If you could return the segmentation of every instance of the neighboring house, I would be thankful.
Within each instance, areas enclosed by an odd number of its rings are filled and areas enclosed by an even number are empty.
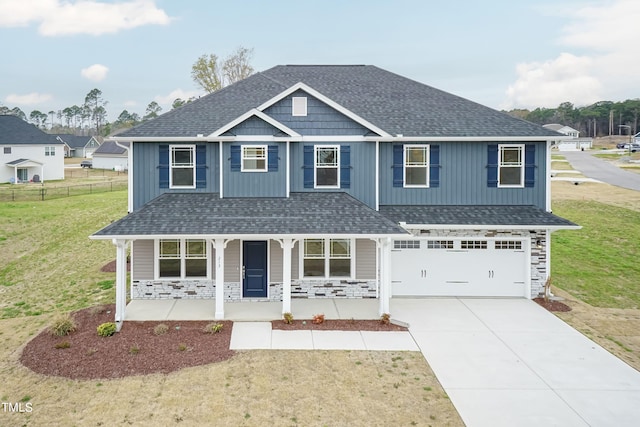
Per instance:
[[[128,151],[129,143],[127,142],[117,143],[111,140],[105,140],[93,153],[93,169],[106,169],[120,171],[128,170]]]
[[[566,139],[558,142],[555,146],[559,151],[577,151],[592,148],[592,138],[579,138],[579,131],[568,126],[557,124],[546,124],[542,126],[547,129],[555,131],[567,136],[571,137],[571,139]]]
[[[65,157],[91,158],[95,150],[100,146],[100,142],[96,137],[90,136],[79,136],[67,134],[60,134],[56,136],[65,144]]]
[[[378,298],[380,314],[389,311],[389,299],[396,296],[496,296],[532,298],[541,293],[550,271],[550,232],[580,227],[551,213],[550,182],[550,145],[560,134],[373,66],[277,66],[248,78],[124,132],[113,139],[130,143],[129,184],[129,214],[95,233],[91,238],[110,240],[116,245],[116,322],[125,320],[127,247],[131,248],[131,299],[210,298],[215,318],[224,319],[225,304],[236,301],[282,301],[282,313],[290,311],[297,298]]]
[[[42,182],[46,180],[57,180],[64,179],[64,144],[57,140],[55,135],[46,134],[35,126],[24,121],[18,117],[10,115],[0,115],[0,183]]]
[[[634,139],[635,143],[640,143],[640,132],[638,132],[638,133],[634,135]]]

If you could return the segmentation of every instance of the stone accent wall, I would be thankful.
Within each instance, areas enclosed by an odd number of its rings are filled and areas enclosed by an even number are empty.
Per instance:
[[[132,295],[133,299],[202,299],[215,298],[215,285],[213,281],[209,280],[177,280],[173,281],[167,280],[142,280],[140,281],[134,281],[132,285]]]
[[[410,232],[416,236],[423,237],[451,237],[464,238],[468,237],[491,238],[499,238],[503,237],[507,239],[515,237],[523,238],[529,238],[531,249],[531,298],[534,298],[544,293],[544,286],[547,276],[547,271],[546,253],[547,249],[546,234],[544,231],[515,230],[410,230]],[[537,246],[539,241],[540,247]]]
[[[376,298],[377,283],[376,280],[351,280],[329,279],[303,279],[299,280],[292,280],[292,289],[291,294],[292,298]]]

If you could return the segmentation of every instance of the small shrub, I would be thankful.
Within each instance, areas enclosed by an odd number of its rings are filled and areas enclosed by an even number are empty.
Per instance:
[[[139,345],[135,344],[129,349],[129,353],[133,355],[135,355],[139,353],[140,351]]]
[[[113,322],[107,322],[102,324],[97,327],[97,332],[99,336],[104,337],[108,337],[113,335],[116,331],[116,324]]]
[[[169,327],[165,324],[161,323],[161,324],[156,325],[153,330],[154,334],[158,336],[166,333],[169,331]]]
[[[291,312],[287,312],[283,314],[283,320],[285,324],[292,324],[294,319],[294,318]]]
[[[316,324],[320,324],[324,323],[325,319],[325,315],[323,314],[317,314],[313,316],[312,323]]]
[[[63,341],[55,344],[55,348],[58,349],[65,349],[70,348],[71,345],[70,344],[68,341]]]
[[[54,319],[52,324],[49,330],[51,335],[58,336],[65,336],[76,330],[76,326],[75,322],[72,317],[68,314],[61,314]]]
[[[186,344],[184,343],[180,343],[178,346],[178,350],[181,351],[186,351],[188,348]]]
[[[222,330],[224,325],[221,323],[208,323],[203,329],[203,333],[207,333],[212,334],[218,333]]]
[[[387,325],[390,323],[390,319],[391,317],[389,313],[383,313],[380,318],[380,323],[386,325]]]

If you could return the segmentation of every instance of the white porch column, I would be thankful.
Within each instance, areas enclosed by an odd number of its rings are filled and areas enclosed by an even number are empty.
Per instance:
[[[390,287],[391,277],[391,238],[383,238],[381,246],[381,274],[379,300],[380,298],[379,311],[380,315],[390,312],[390,295],[391,291]]]
[[[113,243],[116,247],[116,298],[115,321],[118,332],[121,329],[123,321],[125,320],[126,298],[126,287],[127,265],[126,252],[127,244],[127,240],[114,239]]]
[[[215,262],[216,268],[216,277],[215,284],[216,288],[215,303],[216,306],[215,311],[215,319],[220,320],[224,319],[224,278],[225,274],[224,267],[224,251],[226,245],[224,239],[218,237],[214,242],[216,258]]]
[[[291,262],[293,243],[293,239],[289,238],[285,238],[280,242],[283,249],[283,298],[282,313],[291,312]]]

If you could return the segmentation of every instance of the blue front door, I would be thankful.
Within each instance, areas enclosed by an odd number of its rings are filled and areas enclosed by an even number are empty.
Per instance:
[[[243,241],[243,269],[242,273],[243,281],[243,298],[267,298],[267,241]]]

